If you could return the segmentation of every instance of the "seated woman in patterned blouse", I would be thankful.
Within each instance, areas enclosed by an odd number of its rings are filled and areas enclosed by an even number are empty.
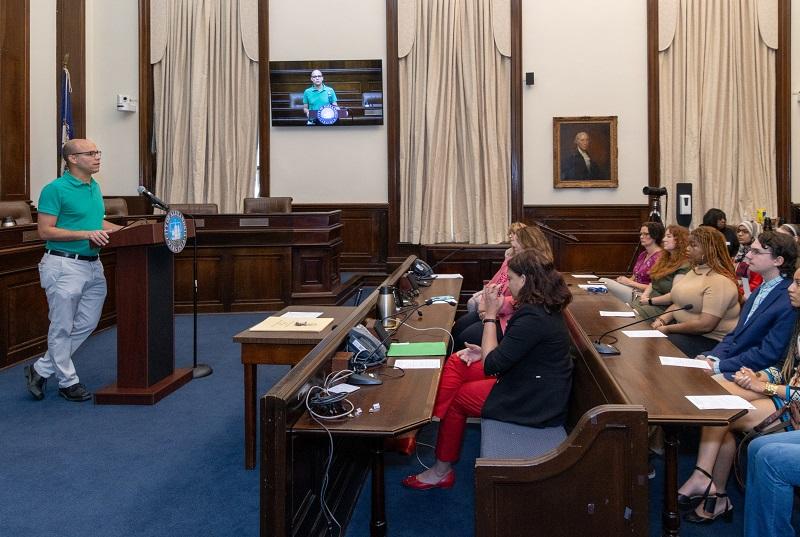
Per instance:
[[[665,234],[664,226],[657,222],[647,222],[641,225],[640,234],[640,244],[644,251],[638,256],[631,276],[620,276],[615,280],[605,278],[601,279],[611,293],[625,303],[630,303],[634,296],[634,292],[642,293],[651,282],[650,271],[662,254],[663,250],[661,245]]]

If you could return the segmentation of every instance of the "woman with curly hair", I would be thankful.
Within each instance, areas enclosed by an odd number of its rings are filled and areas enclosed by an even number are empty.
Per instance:
[[[678,282],[690,269],[687,253],[689,231],[684,227],[677,225],[669,225],[662,241],[664,252],[650,271],[651,282],[640,296],[633,301],[631,305],[641,317],[650,317],[661,314],[672,302],[670,293],[674,284]]]
[[[663,313],[652,323],[652,327],[668,335],[671,342],[688,356],[697,356],[714,347],[729,332],[736,327],[740,310],[738,286],[732,262],[726,249],[724,236],[717,229],[701,226],[690,232],[687,253],[692,268],[671,290],[672,309],[692,305],[691,309]]]

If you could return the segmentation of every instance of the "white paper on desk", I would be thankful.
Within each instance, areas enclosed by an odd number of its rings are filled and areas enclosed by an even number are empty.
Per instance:
[[[404,369],[439,369],[441,366],[441,361],[438,359],[396,359],[393,366]]]
[[[309,312],[295,311],[287,312],[280,316],[282,318],[317,318],[321,316],[324,312]]]
[[[657,330],[623,330],[622,333],[629,337],[634,338],[664,338],[668,336]]]
[[[592,288],[598,288],[598,287],[602,288],[606,288],[606,285],[602,284],[578,284],[578,287],[585,290]]]
[[[329,388],[328,392],[335,393],[351,393],[359,389],[361,387],[352,385],[346,383],[342,383]]]
[[[572,274],[572,277],[580,279],[597,279],[597,276],[593,274]]]
[[[632,311],[606,311],[600,310],[599,312],[601,317],[634,317],[636,312]]]
[[[700,360],[689,358],[659,356],[662,365],[669,366],[675,366],[705,369],[710,370],[711,368],[705,360]]]
[[[685,396],[691,402],[699,409],[703,410],[722,409],[756,409],[748,401],[739,396],[733,395],[691,396]]]
[[[435,274],[436,279],[463,279],[463,275],[456,273],[454,274]]]

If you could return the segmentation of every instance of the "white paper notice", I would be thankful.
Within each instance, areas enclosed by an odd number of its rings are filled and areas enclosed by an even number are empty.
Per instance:
[[[339,384],[332,387],[328,391],[332,393],[350,393],[355,391],[359,389],[359,386],[349,385],[351,384],[342,383],[344,384]]]
[[[295,311],[291,311],[283,314],[280,318],[316,318],[321,316],[324,312],[311,312]]]
[[[585,290],[592,288],[605,288],[607,287],[603,284],[596,284],[592,285],[588,284],[578,284],[578,287]]]
[[[597,276],[593,274],[572,274],[572,277],[580,279],[597,279]]]
[[[689,367],[703,369],[711,369],[708,363],[704,360],[699,360],[687,358],[660,356],[661,365],[672,366]]]
[[[634,338],[664,338],[668,336],[657,330],[623,330],[622,333],[629,337]]]
[[[405,369],[438,369],[441,365],[441,361],[438,359],[396,359],[393,366]]]
[[[636,312],[632,311],[604,311],[599,311],[601,317],[634,317]]]
[[[463,279],[463,275],[455,273],[457,274],[437,274],[434,276],[438,279]]]
[[[702,410],[721,409],[756,409],[749,402],[741,397],[733,395],[716,395],[714,396],[686,396],[697,408]]]

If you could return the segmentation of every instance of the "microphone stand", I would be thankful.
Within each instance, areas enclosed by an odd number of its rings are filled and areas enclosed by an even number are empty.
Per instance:
[[[600,335],[593,343],[595,350],[601,355],[620,355],[621,353],[614,345],[602,343],[601,341],[605,336],[611,333],[628,327],[643,322],[656,318],[665,313],[671,313],[683,310],[689,311],[694,308],[692,304],[687,304],[685,306],[665,311],[655,315],[647,317],[608,331]]]
[[[192,375],[193,379],[202,378],[211,375],[213,371],[211,367],[205,364],[198,364],[198,331],[197,327],[198,321],[198,256],[197,244],[198,234],[195,217],[193,215],[187,214],[185,215],[192,219],[195,230],[195,234],[193,238],[192,286],[193,310],[193,360]]]

